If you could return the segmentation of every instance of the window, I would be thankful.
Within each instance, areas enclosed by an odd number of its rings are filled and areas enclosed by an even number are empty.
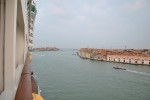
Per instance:
[[[33,43],[33,41],[29,39],[29,43]]]
[[[129,59],[129,63],[131,63],[131,59]]]
[[[31,33],[32,38],[33,36],[33,34]]]
[[[125,59],[124,57],[124,61],[125,63]]]
[[[27,4],[27,6],[31,3],[28,1]]]
[[[36,12],[36,9],[34,5],[31,5],[31,12],[34,12],[36,15],[37,10]]]
[[[34,24],[32,20],[31,22],[32,26]]]
[[[3,55],[4,57],[3,52],[3,45],[4,41],[3,43],[4,39],[3,40],[4,35],[3,32],[4,34],[4,8],[3,10],[4,6],[4,5],[0,3],[1,7],[0,5],[0,95],[3,90],[3,83],[4,79],[3,70]],[[1,0],[0,1],[1,3]]]
[[[150,61],[149,59],[149,63],[150,65]]]
[[[142,58],[142,64],[144,64],[144,60]]]
[[[31,27],[30,28],[33,32],[33,27]]]
[[[35,12],[35,8],[34,6],[31,10],[31,11]]]
[[[33,37],[33,34],[31,33],[29,33],[29,36]]]
[[[118,58],[119,63],[120,62],[120,58]]]

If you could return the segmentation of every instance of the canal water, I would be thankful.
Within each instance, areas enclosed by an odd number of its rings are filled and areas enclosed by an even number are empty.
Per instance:
[[[45,100],[150,100],[150,66],[134,65],[125,64],[109,62],[96,61],[87,59],[82,59],[76,55],[73,55],[77,52],[76,51],[70,50],[61,50],[63,51],[45,52],[34,52],[32,53],[33,57],[33,60],[31,64],[32,68],[32,69],[36,75],[40,88],[42,91],[41,93]],[[114,66],[119,66],[127,69],[127,71],[120,70],[116,70],[112,68]]]

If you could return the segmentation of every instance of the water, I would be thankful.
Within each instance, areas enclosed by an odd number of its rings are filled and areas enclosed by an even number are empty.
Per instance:
[[[123,64],[108,62],[97,61],[79,58],[77,55],[72,55],[76,52],[75,51],[63,50],[65,51],[47,52],[36,52],[32,53],[33,57],[33,60],[31,64],[33,70],[37,77],[38,82],[41,90],[42,90],[42,93],[41,93],[45,100],[150,100],[150,66],[133,65]],[[127,71],[120,70],[116,70],[112,68],[114,66],[119,66],[127,69]]]

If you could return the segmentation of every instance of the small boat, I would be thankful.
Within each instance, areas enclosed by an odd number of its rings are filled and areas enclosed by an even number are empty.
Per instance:
[[[112,68],[116,69],[125,70],[127,69],[123,68],[117,66]]]

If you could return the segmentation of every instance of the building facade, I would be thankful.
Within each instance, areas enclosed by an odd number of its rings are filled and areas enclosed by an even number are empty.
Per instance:
[[[135,64],[150,65],[150,50],[145,49],[141,50],[137,50],[131,49],[127,50],[119,49],[115,49],[111,50],[107,49],[108,50],[104,49],[106,50],[102,49],[93,49],[87,48],[83,48],[79,50],[78,53],[80,57],[85,58],[98,60],[105,61],[118,62],[122,63]]]
[[[132,55],[107,55],[107,61],[119,62],[123,63],[136,64],[150,65],[150,57],[146,56],[142,56]]]
[[[32,0],[30,4],[29,0],[27,4],[28,6],[27,5],[29,20],[28,18],[29,27],[28,25],[29,29],[29,33],[28,31],[29,35],[29,43],[28,41],[29,45],[29,49],[32,50],[33,49],[33,45],[34,31],[34,27],[35,19],[37,12],[36,5],[34,1]]]

